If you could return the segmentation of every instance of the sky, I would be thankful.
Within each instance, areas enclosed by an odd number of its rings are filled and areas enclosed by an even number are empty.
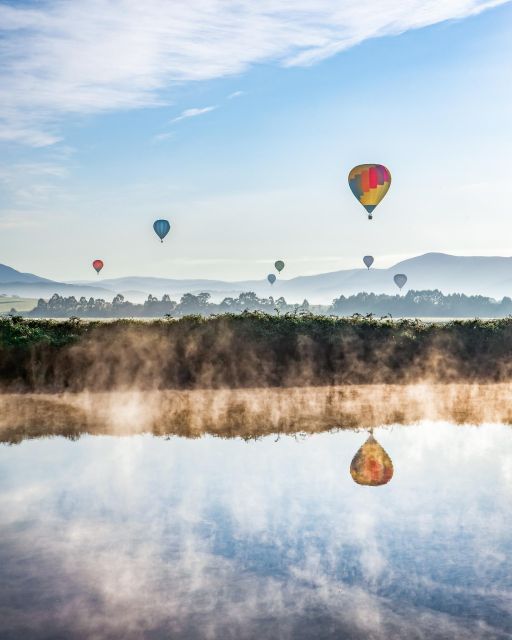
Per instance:
[[[105,260],[104,278],[132,275],[236,279],[265,278],[277,258],[286,262],[283,278],[362,266],[362,255],[374,254],[376,267],[389,267],[398,260],[434,250],[463,255],[512,255],[510,244],[512,203],[509,150],[512,146],[512,3],[506,0],[259,0],[156,0],[6,1],[0,2],[0,263],[58,280],[96,279],[91,263],[96,257]],[[354,165],[369,162],[385,163],[393,177],[391,188],[370,222],[348,187],[347,174]],[[156,218],[169,218],[172,230],[162,245],[151,227]]]

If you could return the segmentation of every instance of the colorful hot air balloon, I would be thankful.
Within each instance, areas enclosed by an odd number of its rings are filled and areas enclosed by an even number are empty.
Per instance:
[[[272,286],[276,280],[276,276],[273,274],[269,274],[267,277],[267,279]]]
[[[399,287],[400,291],[406,283],[407,281],[407,276],[404,274],[396,274],[393,279],[394,279],[395,284]]]
[[[370,269],[374,261],[374,260],[373,256],[368,255],[363,257],[363,261],[368,270],[369,269]]]
[[[154,230],[162,242],[165,237],[168,233],[170,229],[170,224],[168,220],[163,219],[159,219],[154,222],[153,227]]]
[[[104,265],[103,261],[99,259],[95,260],[94,260],[92,264],[93,267],[96,271],[98,275],[100,271],[101,271]]]
[[[281,260],[277,260],[274,265],[277,271],[280,273],[283,269],[285,265],[285,263]]]
[[[366,441],[356,453],[350,465],[350,472],[353,479],[357,484],[371,486],[378,486],[383,485],[389,482],[393,475],[393,465],[389,456],[383,448],[375,439],[371,433]]]
[[[391,175],[389,171],[385,166],[377,164],[364,164],[354,167],[350,172],[348,178],[350,188],[355,196],[368,212],[369,219],[372,219],[372,212],[384,197],[389,189],[391,182]]]

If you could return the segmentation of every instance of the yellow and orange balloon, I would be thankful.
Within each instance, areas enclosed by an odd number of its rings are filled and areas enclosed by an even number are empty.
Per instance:
[[[351,191],[365,209],[367,210],[369,219],[372,219],[374,210],[387,193],[391,184],[391,175],[388,169],[384,165],[376,164],[363,164],[355,167],[349,173],[348,180]]]
[[[357,484],[371,486],[380,486],[388,483],[393,475],[393,464],[388,454],[376,440],[372,432],[366,441],[357,452],[352,461],[350,467],[350,472],[353,479]]]

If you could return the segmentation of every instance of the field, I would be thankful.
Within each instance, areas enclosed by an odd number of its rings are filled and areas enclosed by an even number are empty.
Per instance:
[[[38,300],[31,298],[22,298],[4,295],[0,295],[0,315],[4,315],[9,313],[13,307],[18,312],[26,312],[30,311],[36,307]]]

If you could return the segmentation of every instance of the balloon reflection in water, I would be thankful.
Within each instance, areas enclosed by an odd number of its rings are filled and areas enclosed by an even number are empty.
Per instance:
[[[390,481],[393,475],[393,465],[389,456],[380,444],[377,442],[372,433],[370,433],[369,437],[356,453],[350,465],[350,472],[353,479],[357,484],[371,486],[378,486],[386,484]]]

